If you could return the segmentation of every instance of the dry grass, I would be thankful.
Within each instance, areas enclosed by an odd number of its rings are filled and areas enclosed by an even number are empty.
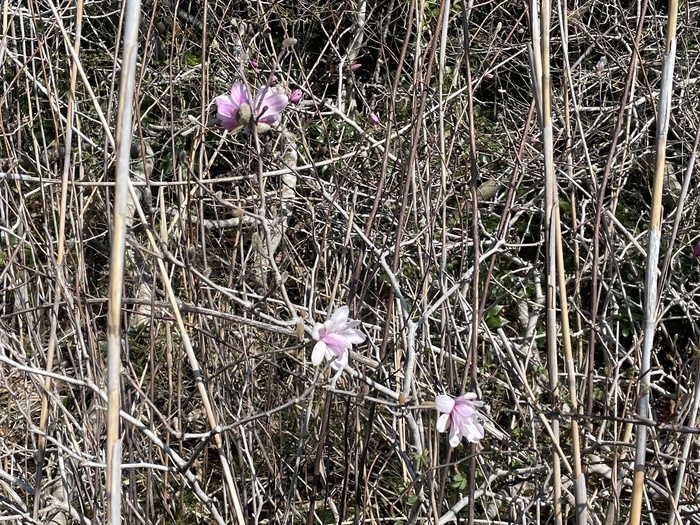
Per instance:
[[[598,195],[633,48],[637,3],[575,2],[568,14],[570,84],[562,78],[563,52],[558,13],[552,21],[552,59],[554,151],[580,416],[569,414],[568,385],[562,363],[558,401],[551,399],[547,366],[544,305],[543,154],[531,83],[529,13],[519,2],[475,4],[469,22],[473,109],[470,113],[460,8],[450,7],[443,42],[437,2],[385,1],[222,2],[162,1],[143,2],[132,163],[146,222],[135,216],[129,232],[123,323],[122,424],[123,518],[126,523],[235,523],[233,507],[194,376],[156,260],[163,260],[218,423],[247,523],[445,523],[454,515],[480,523],[553,523],[551,456],[562,450],[563,521],[574,522],[570,422],[578,419],[591,523],[618,523],[628,518],[635,428],[649,424],[644,521],[668,522],[678,483],[677,522],[700,523],[698,418],[700,278],[692,248],[699,239],[696,184],[677,205],[698,128],[700,3],[681,6],[662,230],[659,322],[650,377],[654,420],[636,418],[638,363],[642,334],[644,266],[654,150],[655,114],[664,44],[665,8],[648,6],[637,67],[604,195]],[[114,170],[113,133],[117,110],[121,22],[118,2],[85,1],[71,145],[65,141],[76,4],[35,1],[4,4],[0,114],[0,403],[0,514],[21,523],[105,522],[106,319]],[[226,134],[215,122],[213,99],[243,77],[256,88],[272,73],[280,90],[304,89],[303,103],[287,108],[280,129],[254,137]],[[329,372],[310,365],[310,327],[341,304],[349,304],[369,338],[335,388],[328,387]],[[476,389],[488,405],[488,435],[478,446],[449,449],[446,438],[435,431],[434,395]],[[469,119],[475,128],[477,191],[471,194]],[[38,441],[46,435],[46,457],[39,489],[35,492]],[[592,253],[596,206],[602,209],[598,261]],[[544,423],[559,418],[562,436],[555,446]],[[51,407],[46,429],[39,423],[43,395]],[[383,124],[370,126],[369,113],[377,111]],[[57,267],[59,243],[66,247],[62,267]],[[286,37],[298,39],[293,49],[281,49]],[[43,387],[48,368],[54,376],[49,391]],[[149,246],[147,229],[161,244]],[[64,172],[66,205],[60,204]],[[598,291],[590,288],[596,270]]]

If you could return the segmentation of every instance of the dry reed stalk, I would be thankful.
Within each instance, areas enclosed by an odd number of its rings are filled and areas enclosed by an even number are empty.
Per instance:
[[[122,363],[121,309],[124,280],[127,213],[130,177],[129,173],[132,131],[133,124],[132,119],[133,111],[141,0],[127,0],[124,8],[125,12],[118,114],[116,128],[116,153],[113,228],[111,243],[107,340],[107,392],[108,396],[107,411],[106,468],[107,523],[114,525],[121,523],[121,499],[122,495],[121,476],[120,400],[121,384],[120,380]]]
[[[565,367],[568,379],[569,397],[572,412],[579,412],[576,378],[576,368],[573,354],[569,321],[569,314],[561,226],[560,207],[557,199],[554,218],[555,223],[557,272],[559,293],[561,308],[561,325],[565,362]],[[581,525],[586,525],[588,521],[588,507],[586,481],[582,471],[580,434],[578,421],[575,417],[571,422],[572,456],[576,524]],[[572,162],[570,151],[571,136],[570,115],[568,100],[569,77],[568,38],[568,8],[559,1],[558,3],[562,36],[563,52],[565,57],[563,78],[565,83],[564,91],[565,97],[565,119],[567,126],[567,167],[571,170]]]
[[[651,357],[657,323],[658,293],[658,265],[661,237],[662,195],[663,197],[667,137],[670,118],[676,48],[676,31],[678,11],[678,0],[669,0],[666,41],[657,114],[656,159],[653,185],[651,214],[648,239],[645,279],[644,310],[644,333],[639,373],[638,416],[648,420],[650,411]],[[630,525],[638,525],[641,521],[641,514],[644,489],[647,439],[647,425],[637,425],[637,432],[633,487],[630,514]]]
[[[559,404],[559,394],[556,301],[557,277],[557,243],[556,218],[558,205],[556,176],[554,165],[553,137],[551,97],[550,50],[551,15],[551,0],[543,0],[538,10],[538,3],[534,0],[531,5],[531,15],[533,35],[533,52],[536,66],[534,74],[541,104],[539,113],[541,120],[543,142],[545,191],[544,205],[545,267],[546,291],[546,335],[550,395],[554,406]],[[562,494],[561,463],[558,453],[552,452],[553,524],[558,525],[562,524],[562,509],[561,502]],[[560,446],[559,418],[555,415],[551,418],[552,437],[556,445]],[[537,44],[538,40],[540,45],[538,50]]]

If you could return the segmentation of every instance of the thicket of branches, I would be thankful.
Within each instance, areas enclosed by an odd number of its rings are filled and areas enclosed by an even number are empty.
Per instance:
[[[642,424],[648,428],[643,521],[700,523],[700,449],[697,438],[700,371],[698,265],[692,249],[700,239],[692,155],[698,127],[700,4],[681,5],[664,180],[657,327],[649,379],[652,413],[638,417],[639,382],[645,293],[644,277],[655,157],[656,112],[668,18],[665,4],[648,5],[640,27],[640,3],[589,1],[554,5],[550,36],[553,142],[574,374],[569,382],[562,348],[554,379],[546,345],[545,147],[533,84],[537,47],[530,47],[537,13],[519,1],[468,3],[430,0],[251,2],[149,0],[141,8],[130,167],[135,191],[129,202],[122,325],[121,421],[122,517],[126,523],[445,523],[455,519],[477,523],[624,522],[630,515],[635,435]],[[0,119],[0,403],[0,514],[23,523],[106,523],[107,501],[105,464],[107,319],[114,209],[115,136],[122,55],[123,2],[34,0],[3,4]],[[305,98],[285,109],[279,127],[252,135],[223,131],[212,100],[240,81],[288,93],[301,88]],[[346,303],[368,337],[334,385],[330,367],[311,365],[311,327]],[[452,448],[435,428],[434,397],[470,391],[485,401],[486,436],[479,444]],[[575,513],[574,453],[582,462],[588,515]],[[552,469],[555,455],[561,462],[561,477]],[[550,328],[562,328],[560,310]]]

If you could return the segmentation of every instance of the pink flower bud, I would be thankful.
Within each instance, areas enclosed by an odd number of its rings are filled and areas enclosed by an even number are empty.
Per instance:
[[[297,104],[301,101],[303,97],[303,92],[299,89],[295,89],[292,93],[289,98],[289,101],[293,104]]]
[[[695,247],[693,253],[695,257],[700,257],[700,241]]]
[[[354,71],[355,71],[361,68],[362,66],[362,64],[360,63],[353,63],[350,67],[351,70]]]
[[[600,73],[604,70],[607,65],[607,59],[605,56],[601,56],[600,58],[594,67],[594,71]]]
[[[494,75],[491,73],[487,73],[482,77],[486,80],[490,80],[493,79]]]
[[[369,123],[374,126],[377,126],[381,124],[381,121],[378,113],[374,112],[371,112],[368,118]]]
[[[253,70],[257,70],[258,68],[258,61],[254,60],[250,60],[248,65],[249,69]]]
[[[278,82],[278,78],[277,76],[273,74],[270,78],[270,84],[274,84]]]

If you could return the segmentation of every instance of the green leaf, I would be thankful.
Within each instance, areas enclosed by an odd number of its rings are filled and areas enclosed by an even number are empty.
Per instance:
[[[497,329],[502,327],[508,324],[508,320],[501,316],[492,317],[486,320],[487,326],[491,329]]]
[[[453,480],[451,484],[451,487],[461,490],[463,490],[466,488],[468,480],[461,473],[457,472],[453,477]]]
[[[503,306],[499,305],[494,305],[484,312],[484,319],[487,325],[491,329],[495,329],[499,328],[508,324],[508,320],[502,316],[499,315],[502,310],[503,310]]]

